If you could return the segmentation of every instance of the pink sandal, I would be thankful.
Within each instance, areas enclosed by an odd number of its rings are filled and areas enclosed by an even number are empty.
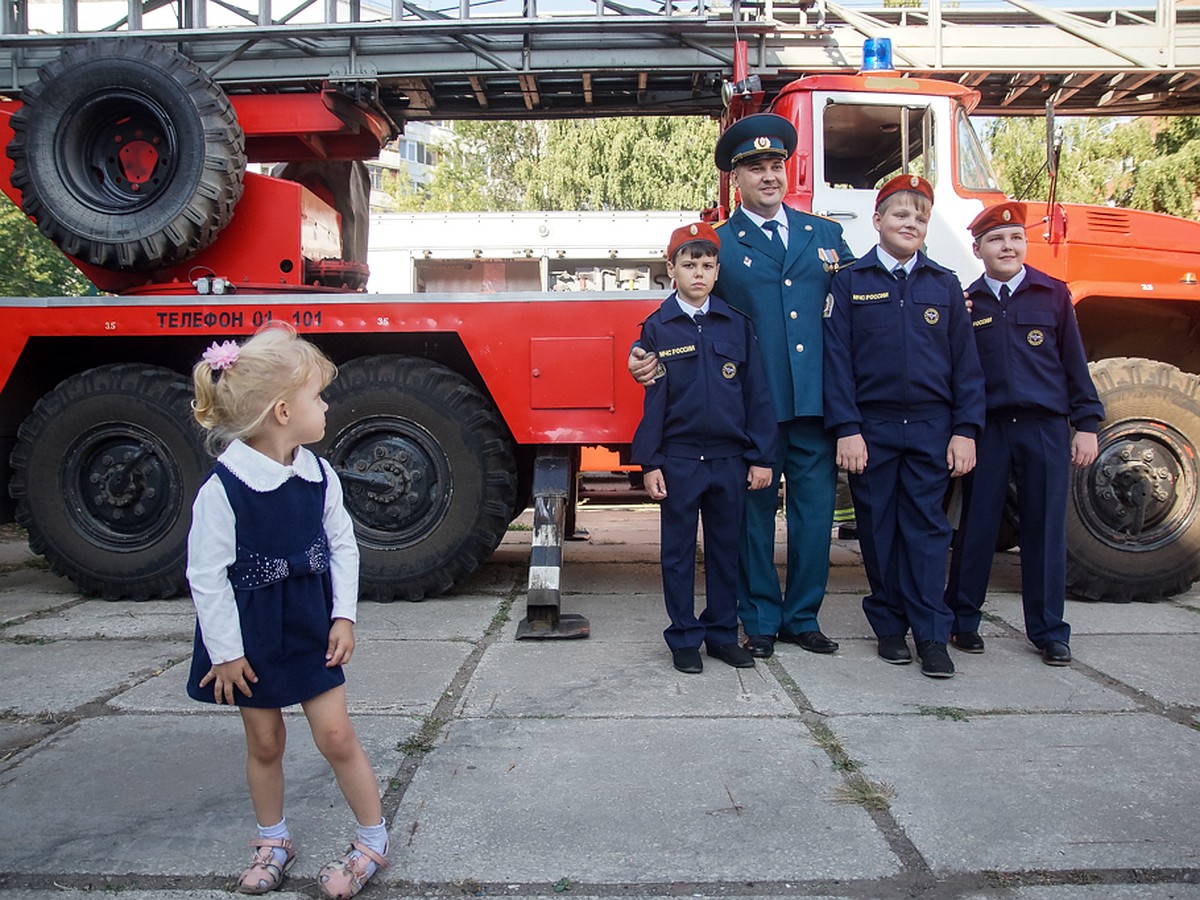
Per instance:
[[[293,844],[290,839],[277,839],[255,838],[248,843],[256,849],[251,865],[242,873],[237,889],[240,893],[257,895],[276,890],[282,883],[285,874],[294,862],[296,857]],[[282,866],[277,863],[273,851],[276,847],[286,851],[286,858]]]
[[[357,895],[371,876],[365,873],[370,862],[374,862],[379,870],[387,869],[388,863],[386,859],[360,843],[354,842],[343,856],[329,863],[320,870],[317,877],[318,884],[324,895],[331,900],[347,900]],[[356,850],[359,856],[352,856]]]

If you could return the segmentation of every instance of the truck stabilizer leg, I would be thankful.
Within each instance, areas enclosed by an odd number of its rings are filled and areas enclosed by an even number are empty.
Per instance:
[[[535,513],[531,549],[526,616],[518,625],[516,639],[545,639],[584,638],[590,634],[589,621],[580,614],[561,614],[561,589],[562,547],[573,472],[568,448],[547,447],[540,450],[535,465],[533,491]]]

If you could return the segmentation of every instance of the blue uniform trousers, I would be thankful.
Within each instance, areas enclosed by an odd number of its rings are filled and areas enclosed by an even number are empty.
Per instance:
[[[871,592],[863,601],[864,612],[877,637],[904,635],[911,628],[915,642],[948,642],[952,617],[944,601],[946,561],[951,541],[951,528],[941,504],[949,481],[945,453],[953,431],[950,415],[931,420],[909,423],[864,421],[861,429],[868,451],[868,464],[863,474],[848,476],[855,506],[859,540]]]
[[[663,636],[670,649],[698,648],[703,641],[710,648],[737,642],[737,547],[747,489],[748,466],[741,456],[703,460],[667,456],[662,468],[668,494],[660,506],[660,547],[665,606],[670,623]],[[703,522],[706,587],[706,608],[698,618],[695,613],[694,582],[698,516]]]
[[[1066,534],[1065,519],[1070,473],[1070,427],[1065,417],[1048,414],[1007,415],[989,415],[977,448],[977,465],[964,484],[962,519],[955,543],[946,601],[954,616],[954,633],[978,630],[1011,472],[1016,483],[1020,529],[1021,580],[1026,633],[1031,642],[1040,648],[1050,641],[1069,642],[1070,627],[1063,619],[1066,587]]]
[[[796,633],[818,630],[817,614],[824,598],[829,568],[829,550],[836,486],[835,442],[819,417],[809,417],[780,422],[777,443],[777,458],[771,487],[748,493],[742,538],[738,588],[738,612],[746,635],[774,635],[781,630]],[[781,472],[786,481],[787,555],[786,586],[781,600],[780,584],[774,561],[775,516]]]

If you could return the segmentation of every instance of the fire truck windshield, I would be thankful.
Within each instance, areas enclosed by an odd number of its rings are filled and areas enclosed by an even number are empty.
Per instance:
[[[955,127],[957,158],[957,177],[961,187],[970,191],[1000,191],[998,183],[981,143],[963,106],[957,105]]]

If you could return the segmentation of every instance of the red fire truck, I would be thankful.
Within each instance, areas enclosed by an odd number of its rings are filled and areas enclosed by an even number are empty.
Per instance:
[[[366,294],[364,179],[358,160],[373,157],[395,128],[377,106],[338,90],[228,93],[182,52],[135,36],[68,44],[17,97],[0,100],[0,186],[104,293],[103,297],[0,300],[0,471],[14,504],[8,514],[28,528],[31,548],[85,591],[112,597],[161,598],[181,592],[190,502],[209,467],[190,415],[187,373],[205,345],[282,319],[321,345],[341,369],[329,391],[328,435],[320,448],[340,472],[362,549],[364,597],[416,599],[448,591],[485,561],[534,491],[535,460],[568,447],[627,444],[640,414],[640,390],[625,373],[627,348],[662,293]],[[1199,322],[1200,224],[1126,210],[1051,203],[1031,205],[1030,262],[1070,282],[1106,410],[1099,462],[1075,478],[1070,517],[1071,588],[1085,597],[1153,598],[1185,589],[1200,571],[1196,448],[1200,440]],[[870,203],[878,180],[899,170],[922,173],[936,184],[935,222],[928,237],[940,260],[974,277],[964,226],[983,204],[1002,198],[968,117],[978,95],[957,84],[869,73],[804,77],[781,90],[770,108],[797,124],[801,146],[789,164],[790,203],[843,221],[852,249],[871,246]],[[761,101],[742,68],[726,117],[756,110]],[[253,162],[287,163],[277,178],[246,171]]]

